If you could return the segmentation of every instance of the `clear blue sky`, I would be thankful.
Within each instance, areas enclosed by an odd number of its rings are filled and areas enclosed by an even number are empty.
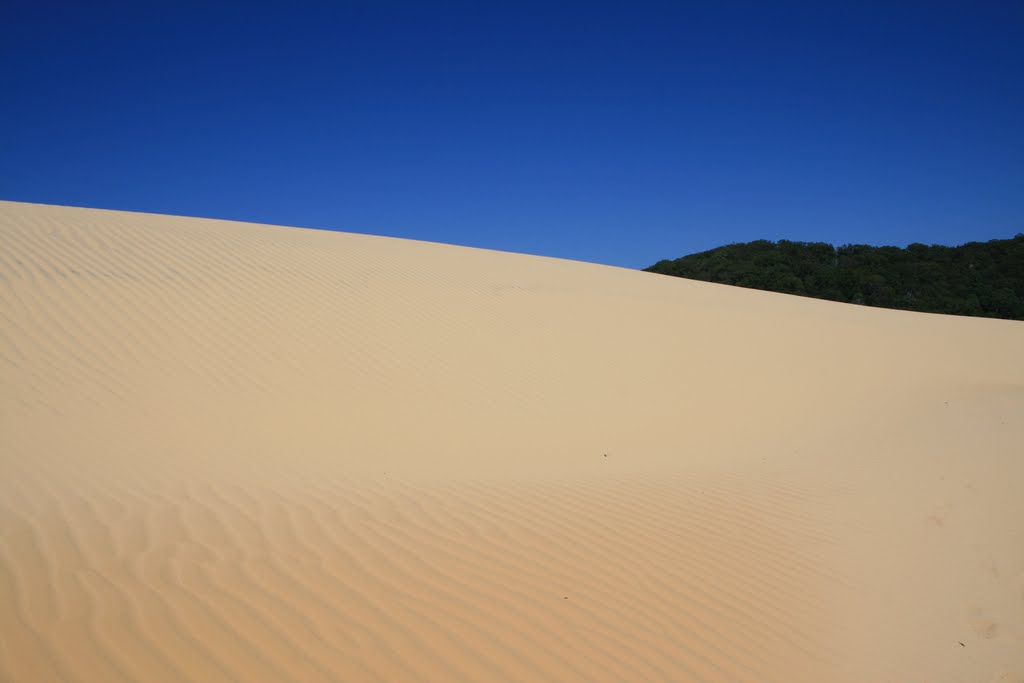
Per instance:
[[[621,2],[340,0],[336,2],[226,3],[1,0],[0,10],[0,199],[235,219],[364,232],[555,256],[633,267],[731,242],[762,238],[882,244],[951,243],[1011,236],[1024,230],[1024,1]]]

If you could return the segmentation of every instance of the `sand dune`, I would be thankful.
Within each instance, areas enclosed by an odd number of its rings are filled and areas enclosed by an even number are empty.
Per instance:
[[[395,239],[209,220],[0,202],[0,681],[1024,681],[1024,323],[885,311],[738,289],[589,264]]]

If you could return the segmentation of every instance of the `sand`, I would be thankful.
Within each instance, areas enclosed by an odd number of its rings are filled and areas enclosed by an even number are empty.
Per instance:
[[[388,238],[201,219],[0,202],[0,681],[884,681],[1024,681],[1024,324],[872,309],[690,281],[592,264]]]

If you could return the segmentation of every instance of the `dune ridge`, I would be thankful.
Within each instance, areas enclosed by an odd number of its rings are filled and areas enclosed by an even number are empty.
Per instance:
[[[1022,323],[886,311],[732,288],[584,263],[380,237],[178,217],[0,202],[0,597],[0,681],[359,680],[969,681],[1024,680],[1024,360]]]

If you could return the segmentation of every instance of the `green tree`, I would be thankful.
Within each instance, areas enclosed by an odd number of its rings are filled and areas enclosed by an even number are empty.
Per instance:
[[[725,246],[673,260],[662,260],[645,270],[674,276],[845,302],[920,311],[1024,320],[1024,233],[1011,239],[969,243],[956,247],[915,243],[904,248],[844,245],[837,247],[824,243],[761,240]]]

